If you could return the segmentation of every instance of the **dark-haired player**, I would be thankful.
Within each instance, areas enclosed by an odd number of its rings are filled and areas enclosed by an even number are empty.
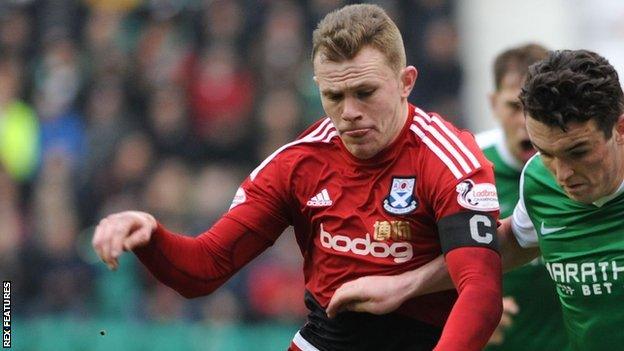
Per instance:
[[[493,114],[500,124],[499,128],[476,135],[476,140],[486,156],[493,164],[499,198],[501,218],[510,217],[519,198],[519,182],[522,168],[535,152],[526,129],[524,111],[519,96],[530,65],[548,57],[548,49],[536,44],[527,44],[508,49],[499,54],[494,61],[494,80],[495,90],[490,96],[490,103]],[[510,326],[497,331],[498,340],[492,340],[486,351],[563,350],[566,344],[561,308],[558,300],[554,293],[555,287],[541,259],[537,259],[503,275],[503,290],[505,298],[514,300],[505,302],[506,306],[518,306]],[[534,323],[538,319],[542,323]]]

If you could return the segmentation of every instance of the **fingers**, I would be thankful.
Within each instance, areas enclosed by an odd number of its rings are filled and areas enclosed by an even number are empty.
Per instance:
[[[353,282],[349,282],[344,284],[338,289],[336,291],[332,297],[326,309],[326,312],[329,318],[333,318],[340,312],[347,310],[352,310],[352,308],[355,308],[354,303],[357,299],[357,293],[355,290]]]
[[[131,233],[128,237],[124,238],[122,246],[124,251],[130,251],[134,249],[145,245],[150,241],[152,229],[148,227],[144,227]]]
[[[99,223],[95,230],[92,242],[92,246],[98,255],[110,270],[116,270],[119,264],[118,259],[124,250],[132,249],[138,245],[147,243],[151,235],[151,232],[156,225],[155,219],[150,215],[144,213],[128,211],[108,216]]]
[[[516,303],[514,298],[509,296],[510,297],[504,297],[503,300],[503,309],[504,313],[510,314],[513,315],[517,314],[519,311],[519,307]]]
[[[114,268],[113,267],[113,262],[111,262],[109,258],[110,246],[110,242],[109,238],[111,234],[110,233],[110,220],[106,218],[101,220],[96,229],[92,241],[92,245],[94,249],[103,262],[105,262],[110,269]]]

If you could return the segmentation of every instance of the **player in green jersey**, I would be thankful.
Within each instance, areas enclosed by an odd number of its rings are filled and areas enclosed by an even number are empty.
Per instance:
[[[494,62],[494,76],[495,90],[490,96],[490,103],[493,114],[501,127],[478,134],[476,138],[485,155],[494,165],[496,185],[499,201],[501,218],[510,217],[519,198],[519,182],[522,168],[535,152],[526,130],[524,112],[519,97],[520,91],[530,65],[549,56],[546,48],[536,44],[527,44],[506,50],[497,56]],[[488,351],[561,350],[565,348],[566,342],[560,305],[554,292],[555,287],[540,259],[505,274],[503,279],[505,315],[500,326],[490,340]],[[513,323],[508,327],[510,315],[515,312]]]
[[[539,246],[552,280],[556,283],[566,328],[574,350],[615,350],[624,347],[624,258],[624,142],[624,96],[616,71],[607,60],[595,53],[583,50],[571,51],[553,52],[546,61],[531,67],[520,97],[527,113],[527,129],[534,145],[541,154],[529,160],[523,172],[520,185],[520,199],[511,220],[512,231],[519,244],[525,248]]]
[[[528,120],[526,124],[530,139],[540,153],[529,160],[522,173],[520,184],[520,198],[512,217],[502,221],[498,234],[504,269],[519,266],[542,254],[550,276],[555,283],[563,311],[564,323],[572,349],[586,351],[620,349],[624,343],[624,313],[624,221],[621,216],[624,211],[624,95],[615,69],[600,55],[584,50],[552,52],[547,59],[531,66],[520,97]],[[345,289],[337,291],[328,308],[329,315],[340,309],[384,313],[411,297],[448,288],[450,282],[442,259],[438,258],[419,269],[392,277],[368,277],[345,284]],[[397,299],[393,291],[407,291]],[[534,320],[540,326],[543,320]]]

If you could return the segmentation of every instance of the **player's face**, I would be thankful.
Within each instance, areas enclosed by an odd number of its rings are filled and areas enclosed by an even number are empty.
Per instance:
[[[520,162],[524,164],[535,152],[527,133],[525,123],[525,118],[523,108],[519,98],[524,77],[515,72],[510,72],[503,76],[500,89],[493,93],[490,98],[492,109],[495,116],[499,121],[504,132],[506,144],[512,155]]]
[[[527,116],[527,128],[531,139],[536,148],[540,151],[543,162],[554,176],[559,184],[571,199],[588,204],[593,202],[616,191],[624,178],[624,114],[614,127],[612,135],[608,140],[598,128],[594,120],[582,123],[569,123],[567,132],[563,132],[558,126],[550,127]]]
[[[399,134],[407,117],[407,99],[415,81],[417,73],[413,66],[406,67],[400,72],[395,72],[388,64],[384,55],[379,51],[370,47],[364,47],[353,59],[340,62],[327,61],[321,52],[314,60],[315,79],[319,87],[323,108],[338,131],[344,145],[356,158],[369,159],[389,145]]]

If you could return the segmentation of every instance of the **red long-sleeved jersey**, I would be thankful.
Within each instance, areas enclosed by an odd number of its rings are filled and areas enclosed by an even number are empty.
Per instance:
[[[430,115],[410,105],[408,118],[398,138],[379,154],[368,160],[357,159],[346,150],[330,120],[326,118],[314,124],[295,141],[280,148],[257,167],[239,188],[231,208],[215,226],[196,239],[173,235],[160,226],[149,245],[136,251],[139,257],[158,278],[187,297],[210,293],[242,266],[272,244],[288,225],[292,225],[303,257],[308,307],[312,310],[310,322],[299,334],[315,348],[375,349],[374,333],[399,340],[413,338],[411,331],[401,331],[395,324],[405,324],[404,317],[414,320],[418,330],[430,330],[434,338],[424,337],[430,345],[435,345],[442,327],[448,322],[438,345],[439,349],[476,349],[482,347],[500,318],[500,258],[494,250],[498,205],[492,169],[469,133],[457,129],[437,115]],[[330,321],[321,313],[336,289],[346,282],[366,275],[393,275],[417,268],[437,257],[444,252],[450,272],[460,294],[450,291],[427,295],[410,300],[401,306],[397,314],[397,323],[385,320],[368,329],[361,327],[358,332],[342,325],[362,325],[361,321]],[[409,343],[396,344],[397,349],[413,344]],[[361,347],[355,346],[360,338],[365,340]],[[389,350],[386,340],[378,344]]]

